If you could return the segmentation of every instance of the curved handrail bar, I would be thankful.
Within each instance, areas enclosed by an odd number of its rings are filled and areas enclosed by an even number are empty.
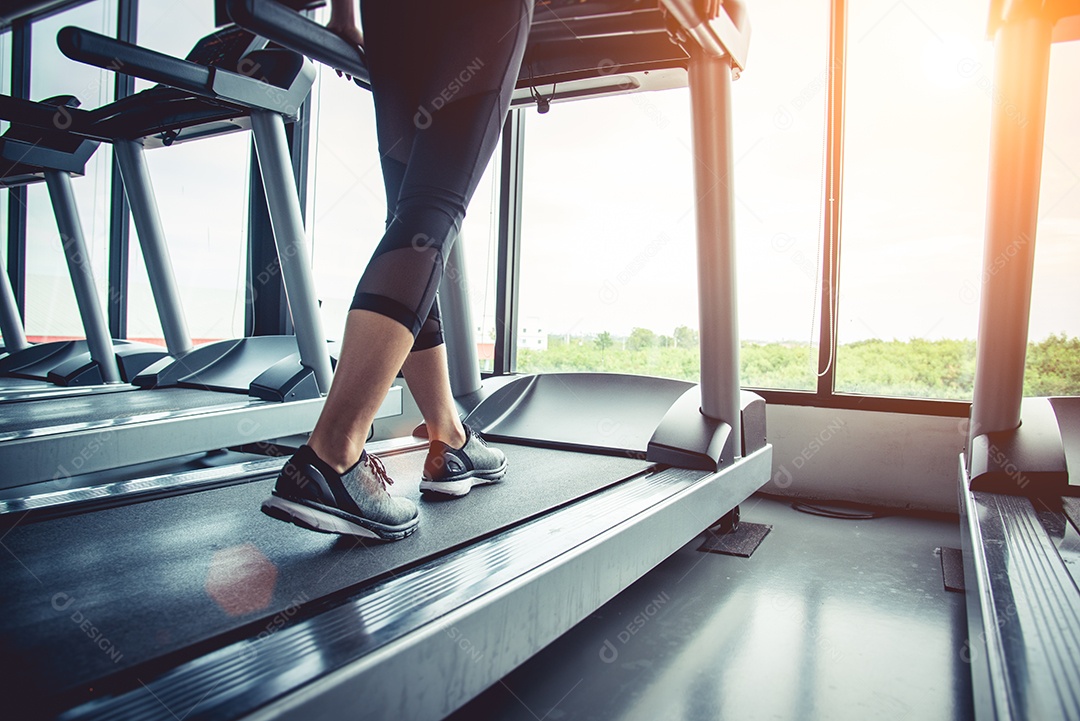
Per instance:
[[[61,29],[57,36],[57,43],[62,53],[73,60],[122,73],[190,92],[205,93],[211,82],[211,68],[79,28],[70,26]]]
[[[352,45],[320,24],[273,0],[228,0],[226,6],[229,17],[238,25],[258,34],[271,41],[305,55],[316,61],[348,74],[361,86],[369,88],[369,76],[362,50]]]

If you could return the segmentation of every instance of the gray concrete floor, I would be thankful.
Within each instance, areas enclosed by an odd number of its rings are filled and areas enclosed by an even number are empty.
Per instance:
[[[963,594],[944,591],[938,547],[960,547],[958,522],[898,515],[859,521],[824,518],[797,512],[783,502],[755,497],[742,506],[743,521],[774,527],[750,559],[699,552],[699,537],[450,718],[537,721],[553,719],[641,720],[672,719],[887,719],[919,721],[972,718],[970,676],[964,651],[966,625]]]

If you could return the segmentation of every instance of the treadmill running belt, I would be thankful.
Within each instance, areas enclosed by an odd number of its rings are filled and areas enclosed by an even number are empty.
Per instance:
[[[83,701],[94,695],[80,691],[109,675],[162,656],[187,657],[183,649],[216,636],[232,641],[239,634],[256,635],[269,624],[291,621],[302,607],[328,594],[367,583],[601,489],[650,467],[647,461],[500,444],[509,459],[509,471],[502,483],[474,488],[466,497],[450,500],[421,499],[419,481],[425,450],[383,457],[394,483],[390,492],[418,500],[421,516],[419,531],[402,541],[387,544],[311,532],[264,516],[258,508],[275,483],[272,477],[239,485],[13,527],[1,540],[7,551],[0,560],[5,589],[0,605],[0,640],[6,657],[15,660],[0,680],[3,697],[33,709],[70,690]],[[201,652],[218,644],[213,642],[199,646]]]
[[[182,388],[165,388],[85,397],[46,399],[34,402],[9,405],[0,418],[0,433],[18,432],[23,430],[70,424],[93,423],[129,416],[154,413],[180,411],[239,403],[250,400],[248,396],[239,394]]]

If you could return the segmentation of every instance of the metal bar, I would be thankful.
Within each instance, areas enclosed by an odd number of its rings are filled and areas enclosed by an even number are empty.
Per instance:
[[[990,164],[975,382],[969,440],[985,433],[1015,429],[1019,425],[1027,344],[1041,171],[1052,22],[1034,14],[1002,25],[995,34],[995,101],[992,111]]]
[[[7,272],[0,272],[0,332],[3,336],[5,352],[10,353],[24,349],[28,346],[19,310]]]
[[[494,363],[493,371],[497,376],[516,372],[519,285],[520,281],[520,254],[522,227],[524,142],[524,115],[521,109],[510,110],[503,128],[500,161],[500,195],[497,261],[497,278]]]
[[[192,342],[180,300],[179,290],[176,282],[142,145],[132,140],[115,140],[114,153],[134,220],[168,352],[175,357],[192,349]]]
[[[729,423],[734,438],[741,438],[741,417],[739,370],[739,350],[734,213],[733,169],[730,100],[732,67],[729,58],[710,55],[694,48],[689,65],[689,84],[692,114],[697,218],[701,377],[701,410],[705,415]],[[737,455],[741,455],[740,444],[736,444]]]
[[[466,265],[462,248],[463,234],[459,234],[451,246],[439,292],[439,299],[443,320],[444,335],[447,348],[451,390],[455,397],[461,397],[480,391],[481,383],[468,288]]]
[[[107,383],[120,383],[121,378],[112,342],[96,289],[88,252],[71,184],[70,176],[64,172],[47,169],[44,173],[64,251],[73,288],[91,357],[99,367],[103,381]]]
[[[126,338],[128,322],[128,295],[130,255],[130,209],[123,188],[123,179],[119,168],[114,159],[111,170],[109,218],[108,311],[109,328],[113,338]],[[138,5],[137,0],[120,0],[118,7],[117,39],[127,42],[136,42]],[[118,100],[134,94],[134,77],[118,72],[114,80],[114,98]]]
[[[251,121],[280,264],[302,364],[313,371],[320,390],[324,393],[328,391],[332,376],[328,348],[319,313],[309,254],[297,190],[293,176],[283,119],[279,114],[265,110],[252,110]]]
[[[23,187],[9,189],[9,206],[7,236],[7,272],[17,306],[24,317],[25,308],[27,209],[28,189]],[[11,72],[10,91],[12,97],[24,99],[29,98],[30,86],[32,25],[27,21],[23,20],[12,24]]]
[[[836,334],[839,301],[838,290],[841,241],[841,208],[842,198],[844,122],[845,117],[847,20],[846,0],[834,0],[830,21],[830,42],[826,110],[825,195],[822,199],[823,244],[819,341],[817,380],[818,397],[830,397],[835,391],[836,362],[838,341]]]

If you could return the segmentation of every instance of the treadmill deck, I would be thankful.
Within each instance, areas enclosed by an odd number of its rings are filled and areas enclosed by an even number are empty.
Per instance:
[[[22,660],[17,670],[2,679],[9,698],[18,697],[33,705],[48,697],[90,686],[104,677],[158,658],[172,662],[293,616],[318,600],[346,593],[599,490],[651,466],[644,460],[502,445],[509,458],[510,472],[502,483],[476,488],[465,498],[445,500],[420,499],[419,482],[424,450],[383,457],[395,483],[390,492],[418,500],[421,514],[420,530],[404,541],[387,544],[310,532],[263,516],[258,506],[274,485],[272,477],[230,487],[17,526],[3,540],[11,552],[0,563],[9,590],[0,601],[0,635],[6,648]]]

